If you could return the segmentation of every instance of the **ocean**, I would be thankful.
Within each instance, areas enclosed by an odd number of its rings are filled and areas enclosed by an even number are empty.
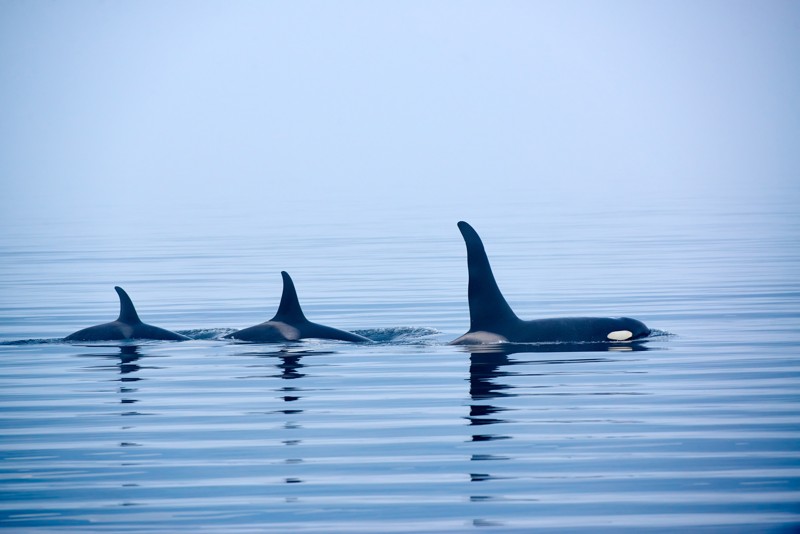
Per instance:
[[[371,206],[366,215],[312,216],[299,203],[291,216],[248,211],[199,209],[167,225],[115,211],[104,226],[44,220],[40,224],[3,229],[0,240],[0,528],[25,532],[122,532],[181,531],[270,532],[656,532],[792,532],[800,526],[800,222],[790,196],[774,195],[768,203],[716,199],[634,205],[623,202],[520,206],[519,199],[464,215],[454,206],[419,210]],[[655,334],[641,343],[508,346],[492,352],[448,345],[469,328],[465,248],[455,222],[464,217],[482,236],[498,282],[512,308],[524,319],[564,316],[630,316],[644,321]],[[278,307],[282,269],[292,274],[305,315],[313,321],[362,334],[375,342],[363,345],[321,340],[254,345],[220,339],[227,333],[268,320]],[[61,339],[75,330],[117,318],[116,284],[127,289],[143,321],[188,335],[189,342],[65,343]]]

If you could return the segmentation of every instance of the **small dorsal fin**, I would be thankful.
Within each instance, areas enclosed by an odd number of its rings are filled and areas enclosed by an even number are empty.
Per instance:
[[[287,272],[283,271],[281,273],[283,280],[283,290],[279,308],[273,320],[280,320],[291,324],[300,321],[307,321],[301,309],[295,287],[291,278]]]
[[[505,324],[519,320],[504,298],[496,282],[482,242],[476,231],[464,221],[459,221],[458,226],[466,243],[469,279],[468,288],[468,296],[470,315],[470,331],[493,330],[494,325]]]
[[[125,291],[120,286],[115,286],[115,289],[118,294],[120,301],[120,313],[117,320],[124,323],[131,324],[141,323],[131,299]]]

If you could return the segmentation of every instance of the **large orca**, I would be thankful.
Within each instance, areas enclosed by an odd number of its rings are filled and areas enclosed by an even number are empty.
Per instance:
[[[253,342],[273,342],[294,341],[305,338],[331,339],[355,342],[371,342],[368,338],[349,332],[310,322],[304,315],[299,302],[293,281],[287,272],[282,271],[283,285],[283,291],[278,310],[274,317],[266,322],[234,332],[224,337]]]
[[[191,339],[183,335],[144,323],[140,320],[133,304],[129,296],[121,287],[115,286],[115,289],[119,296],[120,302],[120,313],[118,318],[114,321],[82,329],[66,337],[65,341],[96,341],[141,339],[160,340],[172,340],[177,341]]]
[[[450,343],[464,345],[506,342],[521,343],[564,342],[572,343],[593,342],[622,342],[640,339],[650,334],[650,329],[640,321],[623,317],[615,318],[574,317],[527,320],[520,320],[505,300],[496,282],[482,242],[476,231],[466,222],[460,221],[458,225],[466,244],[469,279],[468,296],[470,315],[470,327],[467,333]]]

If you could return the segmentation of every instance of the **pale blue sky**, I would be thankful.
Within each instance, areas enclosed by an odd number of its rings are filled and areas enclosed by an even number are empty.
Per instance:
[[[276,213],[298,209],[344,218],[359,206],[480,209],[481,204],[533,199],[567,203],[572,199],[633,202],[688,198],[713,200],[718,195],[783,195],[799,179],[800,164],[800,3],[787,1],[574,1],[560,2],[508,1],[298,2],[236,1],[53,2],[8,0],[0,4],[0,177],[3,193],[1,222],[6,229],[54,216],[95,225],[106,213],[126,211],[163,222],[201,207],[219,213],[267,209]]]

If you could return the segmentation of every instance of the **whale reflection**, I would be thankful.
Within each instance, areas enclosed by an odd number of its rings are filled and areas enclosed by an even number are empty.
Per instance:
[[[78,355],[79,357],[96,358],[111,360],[113,364],[93,366],[89,369],[106,370],[116,370],[120,376],[116,380],[121,383],[117,390],[120,405],[125,405],[125,410],[117,414],[126,418],[125,425],[119,429],[123,432],[129,432],[136,427],[132,425],[130,417],[142,415],[142,412],[131,410],[129,406],[140,402],[136,395],[139,391],[137,383],[145,379],[138,375],[144,369],[152,369],[158,367],[143,366],[141,361],[144,356],[141,346],[137,345],[121,344],[123,345],[99,346],[99,348],[106,349],[103,353],[87,353]],[[119,441],[119,446],[124,448],[141,446],[140,442],[126,441]]]
[[[647,344],[647,340],[637,340],[629,342],[564,342],[542,343],[494,343],[464,346],[465,350],[473,354],[485,354],[508,355],[520,353],[562,353],[585,352],[634,352],[651,350]]]
[[[468,347],[470,353],[470,395],[473,400],[483,400],[514,396],[513,386],[502,382],[503,377],[515,376],[519,374],[507,369],[515,365],[534,363],[532,361],[509,358],[513,354],[534,353],[550,354],[565,353],[619,353],[649,350],[644,342],[622,343],[604,343],[558,343],[536,344],[491,344]],[[570,363],[591,363],[611,360],[610,357],[587,356],[581,357],[573,357],[553,356],[545,359],[537,358],[535,364],[554,365]],[[490,415],[504,409],[483,405],[472,405],[471,410],[475,417]],[[471,412],[471,424],[487,424],[484,422],[476,422]]]
[[[283,408],[266,412],[274,414],[279,413],[286,417],[281,428],[283,437],[280,441],[284,446],[289,447],[286,458],[282,461],[286,465],[299,465],[304,463],[303,458],[297,455],[298,447],[304,442],[297,438],[297,432],[301,431],[304,427],[293,418],[304,413],[301,401],[304,396],[304,389],[297,384],[308,374],[304,371],[308,366],[302,361],[306,356],[334,354],[330,351],[317,351],[288,347],[278,350],[251,352],[245,352],[244,355],[272,360],[267,367],[277,369],[277,374],[243,377],[247,378],[266,378],[270,379],[279,378],[282,384],[274,390],[285,404]],[[283,479],[284,483],[289,485],[302,484],[305,480],[297,476],[288,476]],[[297,497],[292,495],[286,495],[286,502],[297,502]]]
[[[472,434],[471,442],[488,442],[513,438],[512,436],[489,432],[487,426],[511,422],[502,415],[512,409],[500,405],[502,400],[517,396],[515,389],[506,379],[524,374],[513,371],[514,367],[521,364],[551,365],[606,362],[615,360],[614,354],[650,350],[644,341],[639,342],[617,343],[600,342],[592,343],[489,344],[464,347],[470,353],[469,392],[472,402],[469,407],[469,415],[465,417],[469,422],[469,426],[482,429]],[[471,460],[476,461],[496,460],[508,458],[489,454],[473,454]],[[478,482],[492,479],[491,475],[484,473],[470,473],[470,480]],[[511,356],[534,353],[547,356],[533,359]],[[525,376],[548,376],[548,372],[534,373],[524,373]]]
[[[159,367],[153,366],[143,366],[140,360],[147,355],[142,353],[142,347],[138,345],[134,345],[124,344],[125,345],[102,346],[95,346],[99,348],[112,350],[100,353],[87,353],[76,355],[82,358],[90,358],[94,359],[98,358],[114,361],[113,365],[102,365],[89,367],[89,369],[106,370],[117,370],[121,376],[117,379],[121,382],[136,382],[144,379],[135,375],[144,369],[159,369]]]
[[[140,347],[135,345],[127,345],[119,347],[120,352],[118,356],[119,360],[119,364],[118,364],[121,375],[129,375],[140,371],[142,367],[137,363],[141,358]],[[140,380],[137,377],[136,380]]]
[[[276,367],[281,370],[280,378],[287,380],[295,380],[306,376],[305,374],[299,371],[306,366],[301,361],[303,355],[295,354],[284,354],[279,356],[280,360]]]

